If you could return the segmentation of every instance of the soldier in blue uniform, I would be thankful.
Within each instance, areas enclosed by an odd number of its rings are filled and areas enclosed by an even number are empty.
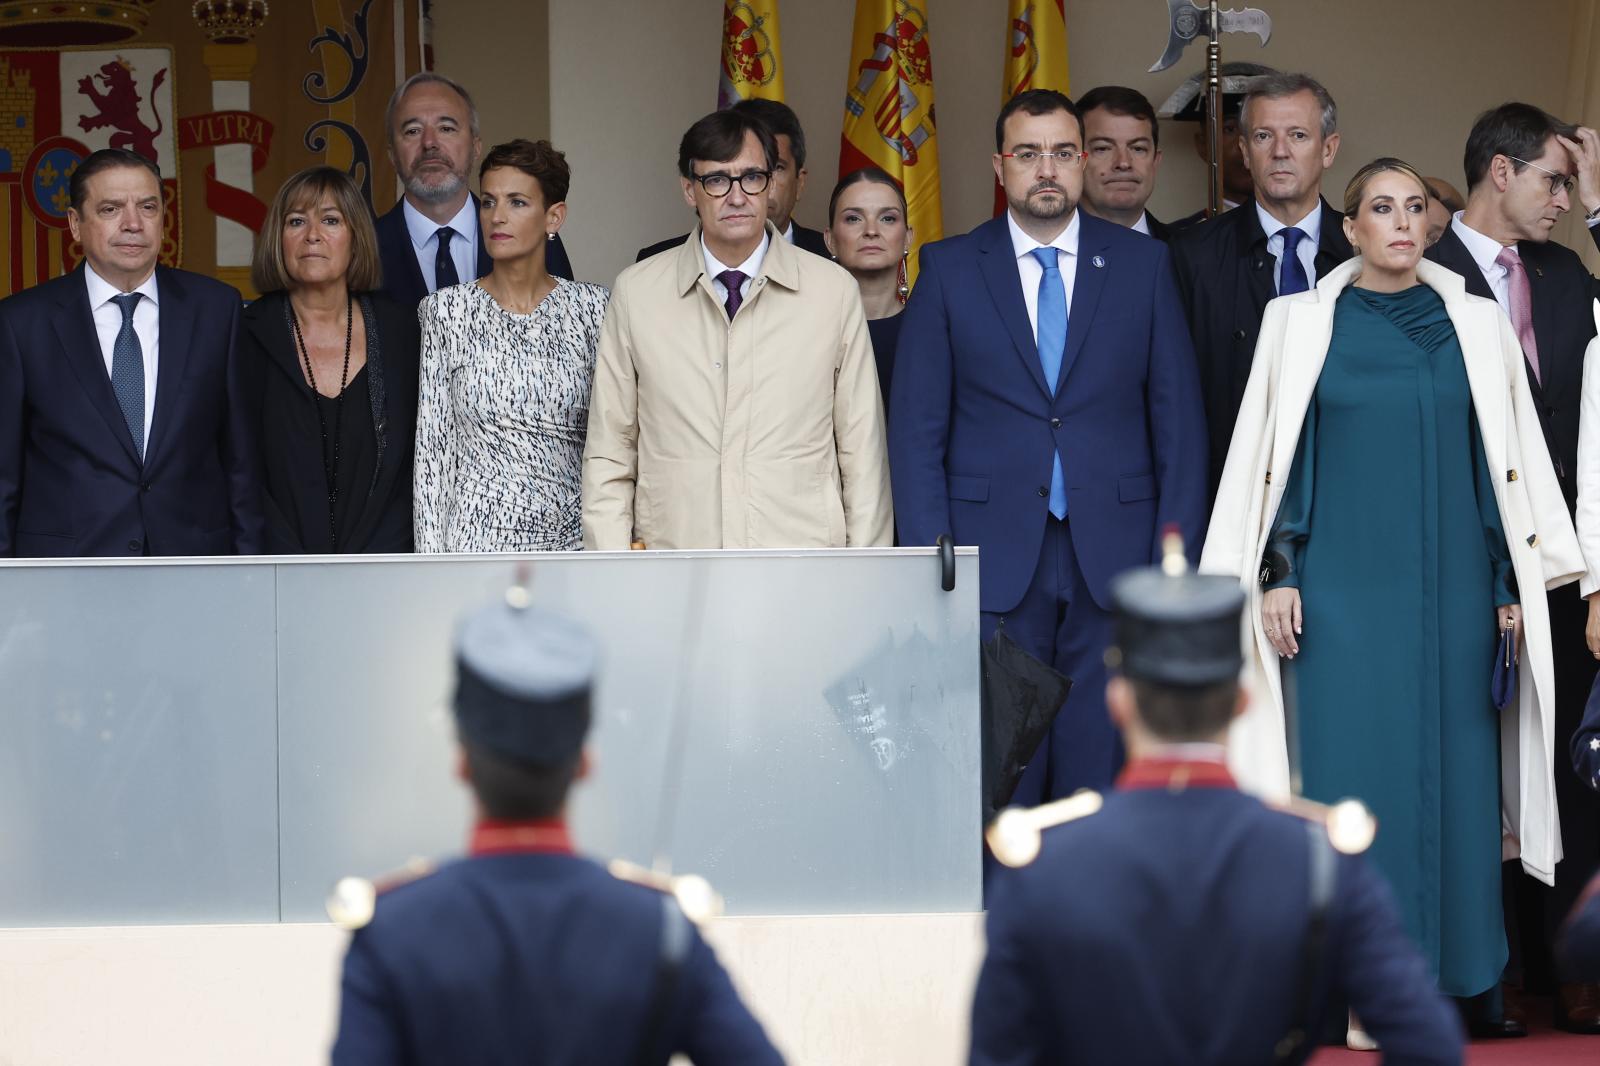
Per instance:
[[[669,892],[621,879],[574,851],[562,816],[571,783],[584,775],[596,646],[576,625],[530,607],[517,588],[507,600],[469,616],[458,630],[454,708],[461,747],[460,772],[475,794],[479,815],[467,858],[362,899],[362,882],[343,882],[329,908],[357,929],[344,964],[339,1030],[331,1058],[335,1066],[538,1063],[548,1066],[663,1064],[680,1053],[701,1066],[781,1064],[782,1059],[736,993],[719,962]]]
[[[1103,798],[1089,791],[1030,811],[1004,811],[989,828],[990,846],[1004,864],[991,885],[987,949],[973,1004],[971,1060],[974,1066],[1079,1063],[1237,1065],[1304,1062],[1330,1023],[1342,1023],[1345,1004],[1358,1015],[1390,1064],[1461,1063],[1463,1041],[1457,1014],[1438,993],[1419,953],[1406,938],[1386,886],[1357,853],[1369,846],[1374,825],[1359,803],[1326,808],[1299,801],[1278,810],[1238,791],[1226,767],[1226,729],[1246,702],[1239,688],[1242,593],[1234,579],[1185,574],[1180,544],[1163,565],[1122,575],[1112,585],[1121,673],[1108,685],[1108,707],[1127,744],[1129,760],[1115,791]]]

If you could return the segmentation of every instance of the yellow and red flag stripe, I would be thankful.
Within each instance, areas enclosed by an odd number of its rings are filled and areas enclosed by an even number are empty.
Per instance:
[[[1001,99],[1002,105],[1018,93],[1031,89],[1050,89],[1069,95],[1068,53],[1063,0],[1011,0],[1007,26],[1007,42]],[[996,181],[994,215],[998,216],[1007,207],[1003,190]]]
[[[913,228],[913,248],[908,264],[908,280],[914,283],[919,246],[943,237],[931,55],[926,12],[905,0],[856,0],[840,160],[840,176],[865,166],[880,166],[900,183],[908,204],[908,222]]]
[[[784,90],[781,57],[778,0],[726,0],[724,7],[723,35],[717,106],[719,110],[727,108],[741,100],[757,98],[784,101]]]

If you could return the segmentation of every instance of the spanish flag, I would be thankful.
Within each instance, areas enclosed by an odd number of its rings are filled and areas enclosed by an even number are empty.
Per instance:
[[[1031,89],[1053,89],[1069,96],[1068,54],[1063,0],[1010,0],[1001,105],[1019,93]],[[1005,192],[996,182],[994,216],[999,216],[1006,208]]]
[[[717,106],[721,111],[744,99],[758,98],[783,101],[784,93],[780,55],[778,0],[726,0],[724,10],[722,53]]]
[[[900,181],[908,204],[908,221],[914,229],[912,254],[908,264],[908,280],[914,283],[917,267],[916,253],[922,244],[942,238],[942,225],[932,69],[926,18],[922,10],[903,0],[857,0],[850,60],[840,160],[840,176],[865,166],[878,166]]]

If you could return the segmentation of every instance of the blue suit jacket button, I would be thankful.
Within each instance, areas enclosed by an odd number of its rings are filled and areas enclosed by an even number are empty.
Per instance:
[[[1037,494],[1041,497],[1048,497],[1049,492],[1048,487],[1042,486],[1037,489]]]
[[[1049,421],[1052,428],[1061,428],[1062,423],[1060,418],[1053,418]]]

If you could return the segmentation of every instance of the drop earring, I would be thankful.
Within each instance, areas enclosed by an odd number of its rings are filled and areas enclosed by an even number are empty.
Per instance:
[[[904,304],[909,296],[908,259],[909,251],[903,252],[901,261],[898,268],[898,279],[897,296],[900,303]]]
[[[547,235],[547,241],[553,242],[557,235],[553,232],[549,232]]]

